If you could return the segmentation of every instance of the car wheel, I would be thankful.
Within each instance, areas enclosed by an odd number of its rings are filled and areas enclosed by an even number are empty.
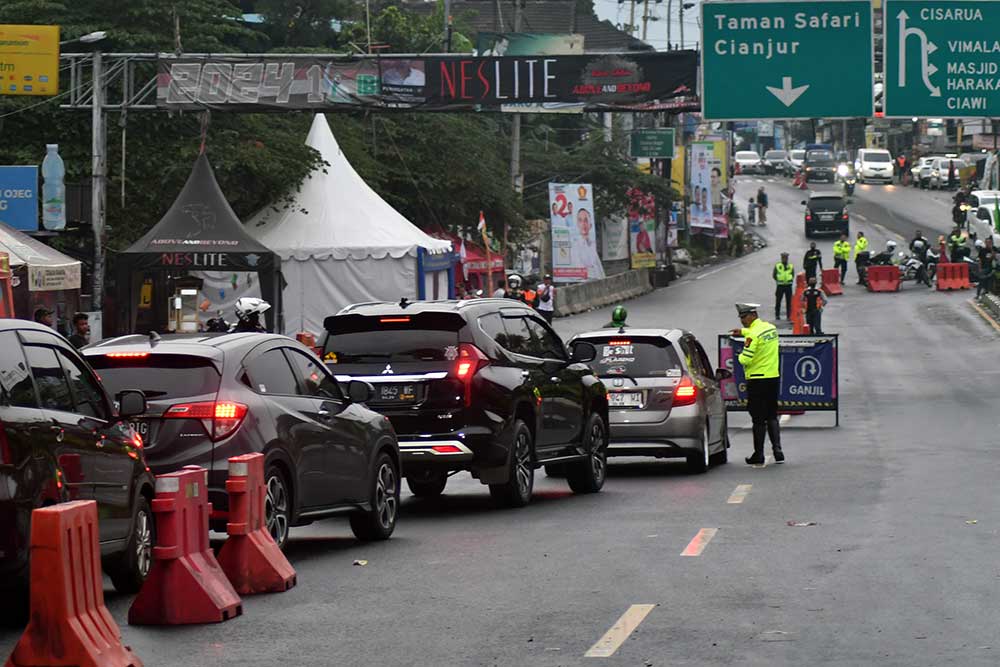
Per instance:
[[[107,573],[117,591],[121,593],[134,593],[138,592],[149,573],[152,565],[152,556],[155,543],[155,528],[149,501],[143,496],[139,496],[134,511],[132,523],[132,531],[125,550],[107,569]]]
[[[701,438],[700,447],[687,455],[687,465],[690,472],[696,474],[706,473],[710,466],[709,441],[710,443],[708,422],[706,419]]]
[[[523,507],[530,502],[533,487],[534,469],[532,457],[533,453],[533,446],[531,432],[523,421],[515,420],[513,427],[513,436],[512,449],[510,456],[508,481],[506,483],[489,485],[490,493],[494,500],[507,507]]]
[[[289,486],[281,469],[276,466],[270,465],[265,476],[265,516],[266,528],[278,546],[283,549],[287,542],[291,519]]]
[[[586,460],[572,465],[567,469],[567,479],[570,489],[575,493],[595,493],[601,490],[605,482],[607,469],[606,426],[600,415],[592,413],[587,424],[585,435],[586,439],[585,448],[587,455]]]
[[[413,495],[422,498],[430,498],[439,496],[444,490],[448,480],[448,476],[447,472],[433,473],[428,473],[424,478],[406,477],[407,485]]]
[[[350,524],[355,536],[362,541],[376,541],[388,539],[393,533],[398,514],[400,491],[398,471],[390,456],[383,452],[379,456],[376,462],[370,497],[370,510],[350,515]]]
[[[730,446],[728,431],[728,418],[724,415],[723,420],[722,431],[723,435],[722,442],[722,449],[715,454],[711,455],[710,460],[711,464],[716,465],[726,464],[728,461],[728,450]]]

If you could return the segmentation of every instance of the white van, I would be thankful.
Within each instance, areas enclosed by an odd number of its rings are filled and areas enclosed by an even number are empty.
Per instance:
[[[861,183],[872,181],[881,181],[887,183],[893,183],[893,164],[892,157],[889,151],[884,149],[860,149],[855,160],[855,169],[857,180]]]

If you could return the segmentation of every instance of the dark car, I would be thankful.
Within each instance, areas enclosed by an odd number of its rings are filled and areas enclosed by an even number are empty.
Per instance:
[[[269,531],[279,545],[285,546],[290,526],[303,525],[327,516],[348,514],[353,532],[361,540],[387,539],[393,532],[397,515],[399,491],[399,455],[393,428],[383,417],[364,407],[372,388],[362,382],[350,385],[346,395],[312,351],[292,339],[270,334],[242,333],[217,335],[128,336],[107,340],[83,350],[108,387],[140,387],[148,398],[148,410],[133,422],[146,441],[146,457],[155,474],[174,471],[191,464],[207,468],[213,525],[220,530],[228,515],[228,497],[225,490],[229,457],[251,453],[265,454],[266,518]]]
[[[122,389],[113,404],[98,377],[68,342],[48,327],[27,321],[4,319],[0,321],[0,517],[0,589],[24,594],[27,584],[31,514],[34,509],[72,500],[94,500],[98,504],[100,549],[104,568],[118,591],[136,592],[149,571],[154,541],[154,526],[150,506],[156,484],[143,459],[143,443],[125,419],[146,410],[142,393]]]
[[[729,445],[727,413],[719,381],[731,376],[725,369],[714,370],[703,347],[692,333],[675,329],[629,329],[622,332],[602,330],[579,334],[570,341],[570,348],[584,341],[597,347],[597,356],[592,365],[608,388],[610,427],[609,456],[651,456],[659,458],[684,457],[691,472],[704,474],[713,463],[726,463]]]
[[[804,228],[806,237],[810,238],[816,234],[828,233],[837,235],[850,233],[849,226],[849,215],[847,209],[848,199],[836,192],[813,192],[808,200],[800,202],[806,207],[804,215]]]
[[[605,387],[585,363],[593,359],[594,346],[582,345],[571,356],[560,338],[533,309],[512,299],[480,299],[465,301],[357,304],[325,319],[324,359],[342,382],[358,379],[373,383],[377,390],[371,406],[388,416],[399,434],[404,476],[416,496],[436,496],[444,491],[449,474],[466,470],[488,487],[493,498],[509,506],[524,506],[530,501],[535,469],[543,465],[561,466],[574,492],[599,492],[605,480],[608,405]]]
[[[806,182],[819,181],[827,181],[831,183],[835,183],[837,172],[837,163],[832,152],[828,150],[816,149],[806,151],[804,163],[803,162]]]

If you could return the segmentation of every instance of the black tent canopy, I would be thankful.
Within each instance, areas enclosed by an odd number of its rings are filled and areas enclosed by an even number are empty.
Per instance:
[[[176,272],[206,270],[213,271],[258,272],[261,293],[273,306],[266,314],[269,330],[275,330],[274,314],[280,312],[280,258],[247,233],[222,192],[206,155],[201,153],[181,191],[167,212],[154,227],[119,255],[120,284],[128,286],[128,329],[134,329],[136,318],[136,301],[145,273],[157,271]]]

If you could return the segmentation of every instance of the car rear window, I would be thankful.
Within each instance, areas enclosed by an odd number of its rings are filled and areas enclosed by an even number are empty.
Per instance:
[[[801,150],[794,150],[790,152],[791,159],[800,160],[804,159],[805,155],[805,151]]]
[[[817,210],[838,210],[845,207],[845,202],[843,198],[839,197],[815,197],[810,199],[808,205],[810,209]]]
[[[767,151],[764,156],[768,159],[780,159],[785,157],[786,153],[784,151],[777,150],[773,151]]]
[[[759,160],[760,158],[759,154],[755,152],[749,151],[740,151],[735,154],[736,159],[747,160]]]
[[[364,316],[350,315],[328,318],[327,327],[329,333],[323,349],[325,360],[334,360],[339,364],[356,364],[386,362],[420,362],[453,361],[457,353],[458,333],[465,323],[461,316],[450,314],[425,313],[412,316]]]
[[[220,376],[210,359],[190,355],[168,354],[152,354],[142,357],[119,357],[104,355],[87,355],[87,360],[98,373],[107,390],[113,395],[125,389],[137,389],[144,392],[148,400],[167,399],[202,395],[218,392]]]
[[[643,377],[662,377],[679,376],[682,368],[678,355],[670,342],[661,338],[643,338],[622,336],[593,339],[587,337],[586,341],[596,346],[597,355],[591,365],[599,376],[620,375],[636,378]]]
[[[865,153],[863,159],[864,162],[882,163],[886,163],[891,162],[891,156],[887,153]]]
[[[833,154],[829,151],[823,150],[812,150],[807,152],[806,157],[806,161],[811,163],[826,162],[833,162],[834,160]]]

